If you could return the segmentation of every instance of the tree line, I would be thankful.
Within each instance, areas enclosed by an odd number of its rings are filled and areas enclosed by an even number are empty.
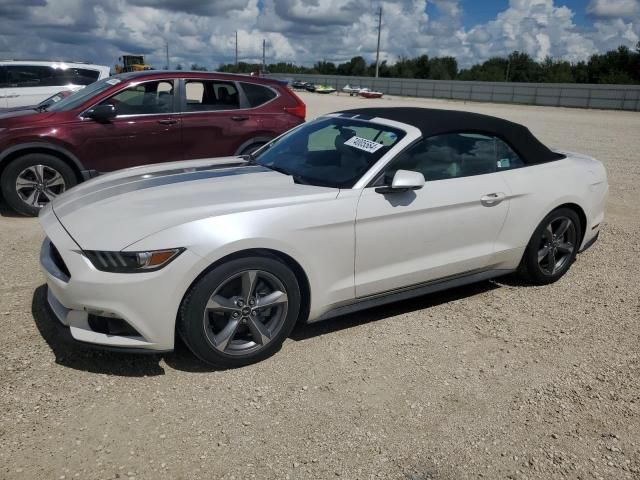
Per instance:
[[[494,57],[468,68],[459,69],[457,60],[453,57],[431,57],[424,55],[412,58],[401,58],[392,65],[383,60],[379,66],[379,77],[408,78],[440,80],[495,81],[550,83],[639,84],[640,84],[640,41],[634,51],[625,46],[600,54],[594,54],[587,60],[574,63],[549,57],[539,63],[526,53],[515,51],[506,57]],[[337,64],[325,61],[316,62],[313,67],[306,67],[284,62],[270,64],[265,68],[269,73],[338,75],[345,76],[375,76],[375,63],[369,63],[361,56],[357,56],[346,62]],[[220,65],[219,71],[235,73],[248,73],[262,71],[262,64],[240,62]],[[192,67],[204,68],[194,64]]]

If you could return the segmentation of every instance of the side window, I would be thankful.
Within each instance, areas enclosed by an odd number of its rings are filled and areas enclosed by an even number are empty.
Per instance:
[[[271,89],[267,87],[260,85],[249,83],[242,82],[241,85],[251,107],[256,107],[266,103],[276,97],[276,93]]]
[[[6,67],[4,66],[0,66],[0,88],[5,88],[9,87],[8,81],[7,78],[7,74]]]
[[[116,109],[117,115],[135,115],[148,114],[169,113],[173,111],[174,83],[170,80],[162,80],[138,84],[122,90],[101,103],[104,104],[113,104]]]
[[[77,85],[88,85],[98,80],[99,74],[97,70],[84,69],[80,68],[70,68],[66,69],[54,69],[54,74],[57,81],[57,85],[66,85],[70,84]]]
[[[498,171],[506,170],[511,169],[523,167],[525,164],[521,158],[516,154],[510,146],[501,140],[497,138],[497,167]]]
[[[458,133],[434,136],[419,142],[403,153],[391,166],[385,175],[387,179],[400,169],[422,172],[426,181],[431,181],[486,174],[508,169],[521,167],[525,164],[508,145],[496,137],[472,133]]]
[[[27,65],[6,65],[7,77],[7,82],[10,87],[19,88],[33,87],[52,86],[53,84],[53,71],[52,67]]]
[[[183,111],[203,111],[239,109],[239,95],[234,83],[214,80],[187,80],[185,85],[186,91],[186,104]]]

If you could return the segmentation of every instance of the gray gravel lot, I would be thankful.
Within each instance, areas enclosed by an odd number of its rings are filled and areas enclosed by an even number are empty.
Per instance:
[[[35,219],[17,218],[0,206],[0,479],[88,479],[127,478],[152,479],[347,478],[437,479],[504,478],[640,479],[640,114],[393,98],[376,100],[302,93],[310,117],[348,107],[408,105],[470,110],[504,117],[525,124],[548,145],[593,155],[607,164],[611,188],[606,226],[597,245],[580,256],[568,275],[551,287],[526,287],[509,277],[298,328],[279,353],[267,361],[235,371],[214,371],[197,362],[183,346],[165,356],[139,356],[89,351],[61,343],[43,309],[44,281],[36,262],[43,235]]]

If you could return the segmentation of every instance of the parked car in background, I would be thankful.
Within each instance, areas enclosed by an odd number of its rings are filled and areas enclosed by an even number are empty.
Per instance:
[[[12,208],[25,215],[34,215],[51,200],[80,181],[117,169],[153,163],[231,155],[248,154],[284,132],[304,122],[307,107],[290,89],[278,81],[248,76],[201,72],[146,71],[126,73],[98,81],[41,111],[0,113],[0,184],[3,197]]]
[[[567,272],[578,254],[598,240],[608,188],[605,166],[584,154],[552,151],[533,136],[526,127],[494,117],[465,112],[411,108],[367,108],[329,114],[290,131],[243,160],[239,158],[208,159],[125,170],[94,179],[55,199],[39,216],[47,236],[41,251],[41,264],[47,278],[49,304],[66,333],[78,341],[124,350],[173,350],[176,332],[200,359],[221,367],[237,367],[266,358],[278,349],[297,322],[313,322],[518,271],[526,282],[539,285],[555,282]]]
[[[63,99],[71,95],[75,91],[71,90],[63,90],[49,97],[37,104],[33,105],[24,106],[16,107],[0,108],[0,114],[4,113],[22,111],[27,111],[34,110],[39,111],[44,110],[48,108],[53,104],[58,102]]]
[[[85,63],[17,60],[0,61],[0,108],[10,108],[33,105],[37,104],[62,90],[77,90],[96,81],[109,77],[110,73],[110,67]]]
[[[292,86],[290,87],[296,90],[305,90],[307,84],[308,83],[300,80],[293,80],[290,85]]]

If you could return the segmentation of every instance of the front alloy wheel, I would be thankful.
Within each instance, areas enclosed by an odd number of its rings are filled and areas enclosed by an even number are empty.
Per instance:
[[[66,185],[64,178],[58,171],[51,167],[40,164],[27,167],[18,174],[15,184],[16,191],[20,199],[26,204],[35,208],[40,208],[47,204],[65,191]]]
[[[246,270],[223,281],[209,299],[205,307],[203,318],[203,326],[207,339],[213,347],[221,352],[233,355],[243,355],[248,352],[258,350],[266,346],[282,327],[286,318],[288,302],[286,289],[281,281],[269,272],[258,270]]]
[[[10,207],[20,214],[31,216],[36,216],[43,207],[77,183],[77,177],[70,165],[60,158],[49,154],[41,153],[30,153],[9,161],[0,178],[0,188],[4,199]]]
[[[196,282],[183,300],[177,327],[179,334],[193,353],[206,362],[222,368],[238,367],[259,361],[276,352],[294,327],[299,315],[301,298],[298,280],[290,268],[277,258],[269,256],[255,256],[234,259],[215,267]]]

